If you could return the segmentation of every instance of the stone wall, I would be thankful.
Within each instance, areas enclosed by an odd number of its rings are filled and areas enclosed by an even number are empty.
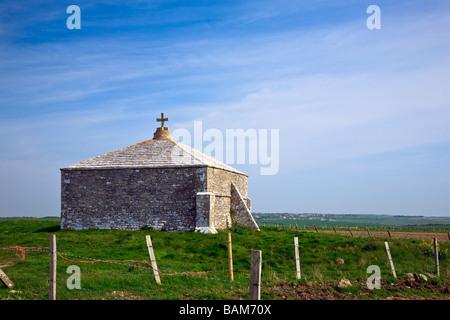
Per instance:
[[[231,209],[233,213],[232,218],[233,223],[246,227],[254,229],[259,230],[259,228],[251,214],[250,210],[247,206],[247,201],[245,201],[236,185],[233,182],[231,185]]]
[[[231,183],[234,183],[239,189],[244,199],[247,199],[248,192],[247,177],[246,175],[236,173],[221,169],[210,167],[208,167],[207,176],[207,191],[215,194],[215,211],[213,223],[216,229],[223,229],[231,227],[231,219],[230,215],[231,201]]]
[[[232,222],[230,214],[231,206],[231,187],[232,183],[237,187],[243,200],[247,206],[251,203],[247,196],[247,176],[226,170],[210,167],[168,167],[166,168],[155,168],[89,169],[61,169],[61,229],[88,229],[92,228],[107,229],[120,229],[137,230],[145,226],[151,227],[156,230],[179,231],[194,231],[199,222],[207,218],[209,226],[218,230],[231,227]],[[212,197],[196,197],[197,193],[211,192]],[[208,217],[205,210],[208,205],[212,213]],[[198,213],[203,217],[197,217]]]
[[[126,229],[137,230],[144,226],[152,227],[157,230],[180,231],[194,231],[196,223],[196,193],[206,191],[206,167],[197,168],[193,167],[178,168],[148,168],[134,169],[130,168],[118,169],[97,169],[79,170],[61,169],[61,229],[87,229],[91,228],[110,229]]]
[[[196,226],[195,231],[205,233],[217,233],[217,232],[213,224],[213,220],[215,209],[215,194],[208,192],[200,192],[196,194]]]

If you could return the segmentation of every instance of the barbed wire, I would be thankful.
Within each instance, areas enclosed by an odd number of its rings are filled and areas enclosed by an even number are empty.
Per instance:
[[[33,247],[12,246],[11,246],[7,247],[0,247],[1,250],[20,251],[31,251],[40,252],[44,252],[48,253],[49,252],[49,248]]]
[[[58,255],[65,260],[76,263],[84,263],[88,262],[91,263],[100,262],[121,265],[133,268],[139,268],[144,269],[151,270],[155,271],[148,262],[147,260],[143,260],[139,261],[135,260],[122,260],[125,261],[134,262],[147,264],[148,268],[137,264],[131,264],[114,260],[110,260],[100,259],[88,257],[66,253],[61,252],[57,252]],[[11,247],[0,247],[0,249],[6,250],[17,251],[17,250],[24,251],[45,252],[49,252],[49,248],[24,247],[16,246]],[[204,271],[182,272],[171,271],[160,269],[159,270],[155,270],[163,275],[169,275],[164,273],[174,274],[197,273],[214,273],[229,272],[229,270],[214,270]],[[313,270],[310,272],[338,272],[342,273],[349,272],[363,272],[365,269],[342,269],[338,270]],[[293,270],[274,270],[269,266],[267,271],[262,273],[270,272],[285,273],[293,273],[297,271]],[[66,258],[62,255],[83,259],[89,260],[91,261],[74,261]],[[431,267],[424,264],[419,266],[422,268],[431,269]],[[249,270],[233,270],[233,272],[249,272]],[[397,267],[398,270],[403,270],[407,269],[407,267]],[[265,261],[270,264],[270,259]],[[33,263],[39,262],[41,261],[33,261]],[[8,260],[0,260],[1,261],[10,261]],[[286,244],[289,245],[294,245],[292,244]],[[46,263],[45,261],[41,263]],[[304,273],[305,268],[302,273]]]
[[[163,270],[157,270],[150,266],[149,267],[121,262],[109,260],[99,259],[66,253],[57,252],[62,258],[62,255],[88,260],[91,260],[92,263],[99,262],[114,264],[130,267],[146,269],[147,270],[155,271],[163,275],[182,275],[189,276],[201,279],[217,281],[225,283],[235,284],[240,285],[249,286],[252,284],[245,282],[234,281],[223,279],[219,279],[211,277],[203,276],[196,274],[192,272],[182,272]],[[264,288],[269,290],[282,291],[303,296],[307,296],[312,298],[319,299],[323,300],[324,298],[308,294],[301,292],[295,292],[283,289],[273,288],[268,286],[264,286],[260,285],[261,288]],[[31,278],[20,278],[10,277],[16,279],[20,279],[24,280],[26,279],[31,280]],[[88,291],[101,293],[108,294],[98,291],[87,289]],[[48,279],[33,279],[36,280],[43,280],[48,281]],[[242,272],[248,272],[247,270]],[[222,272],[226,270],[220,271]]]
[[[66,260],[76,263],[93,263],[100,262],[148,270],[155,271],[163,275],[180,275],[189,276],[201,279],[210,280],[239,285],[249,286],[253,284],[246,282],[234,281],[205,276],[199,274],[210,273],[222,273],[229,272],[229,270],[198,271],[196,272],[180,272],[160,269],[160,270],[155,269],[145,260],[140,261],[130,260],[123,260],[126,261],[148,264],[148,266],[144,266],[137,264],[132,264],[120,261],[92,258],[68,253],[58,252],[57,253],[60,257]],[[288,293],[320,300],[329,300],[329,299],[303,292],[270,287],[271,286],[258,285],[262,288],[269,290]],[[24,251],[45,252],[49,252],[49,248],[10,246],[12,247],[0,247],[0,249],[14,251],[23,253]],[[311,273],[328,273],[337,272],[342,273],[355,272],[362,273],[362,270],[358,269],[344,269],[340,270],[312,270]],[[273,272],[291,273],[297,272],[293,270],[270,270],[263,271],[262,275],[272,275]],[[123,297],[95,290],[85,288],[81,288],[84,290],[117,298],[124,299]],[[10,277],[14,279],[40,281],[49,281],[48,279],[30,278]],[[64,257],[63,255],[80,259],[84,259],[84,261],[74,261]],[[249,273],[249,270],[233,270],[233,272],[244,272]],[[131,273],[113,273],[114,275],[121,274],[129,276]],[[36,275],[41,275],[37,273],[33,273]],[[57,283],[64,284],[61,281]],[[295,244],[287,244],[291,246]],[[401,267],[400,270],[404,270]],[[302,273],[305,274],[304,270]]]
[[[20,280],[35,281],[44,281],[48,282],[49,281],[48,277],[47,279],[33,278],[24,278],[13,276],[8,276],[8,278],[16,280]]]

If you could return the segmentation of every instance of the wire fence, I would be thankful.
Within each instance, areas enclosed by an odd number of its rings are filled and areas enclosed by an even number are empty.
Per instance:
[[[353,231],[364,231],[387,232],[388,229],[391,232],[412,232],[435,233],[443,233],[448,235],[450,230],[450,225],[436,225],[423,227],[423,226],[406,225],[392,226],[367,226],[355,225],[333,224],[314,224],[314,222],[306,224],[291,223],[287,221],[285,222],[264,222],[260,225],[265,228],[295,229],[311,230],[316,230],[316,229],[324,231],[333,231],[334,230],[343,232],[348,231],[349,227]]]
[[[296,223],[287,223],[289,222],[277,223],[262,223],[262,227],[268,229],[287,230],[285,229],[298,231],[300,230],[319,233],[331,233],[343,235],[348,235],[352,237],[365,237],[410,239],[427,240],[431,240],[436,237],[440,241],[450,241],[450,226],[446,225],[424,228],[412,226],[360,226],[332,225],[316,225],[312,224],[304,225],[299,225]]]
[[[225,274],[230,270],[191,271],[193,272],[161,269],[154,268],[148,260],[110,260],[102,258],[95,258],[71,253],[64,250],[64,252],[57,250],[56,255],[63,260],[75,264],[94,264],[99,263],[144,270],[155,272],[162,276],[182,276],[191,277],[208,281],[213,281],[247,287],[252,286],[251,282],[222,279],[216,275]],[[41,263],[47,265],[49,262],[48,257],[40,257],[37,259],[27,253],[43,253],[48,254],[52,251],[47,247],[32,247],[11,246],[7,247],[0,247],[0,250],[9,251],[13,252],[17,260],[26,260],[33,263]],[[330,300],[330,298],[297,290],[292,290],[259,284],[262,289],[274,292],[280,292],[294,295],[309,299],[322,300]],[[341,275],[350,274],[364,274],[365,270],[348,268],[340,266],[338,270],[321,270],[313,267],[309,271],[313,277],[322,274],[337,274]],[[49,282],[48,273],[18,273],[9,275],[10,279],[23,281],[36,281]],[[117,294],[104,292],[89,288],[78,288],[87,292],[117,299],[132,299],[128,296],[122,296]],[[103,272],[101,276],[145,276],[149,274],[135,274],[128,272]],[[285,273],[295,274],[297,270],[278,270],[270,267],[262,271],[262,275],[270,275],[274,273]],[[250,274],[252,270],[232,270],[235,273]],[[0,259],[0,266],[5,263],[11,262],[11,259]],[[56,284],[67,286],[66,283],[56,280]],[[87,276],[98,274],[96,273],[82,273]],[[430,269],[430,266],[423,265],[423,270]],[[296,246],[293,244],[286,244],[283,246]],[[303,246],[297,246],[300,250]],[[306,272],[302,270],[303,276]],[[397,271],[404,271],[401,268]],[[217,276],[209,276],[214,274]],[[70,246],[65,248],[71,248]]]
[[[173,276],[177,275],[182,276],[187,276],[210,281],[214,281],[247,287],[251,286],[251,282],[234,281],[202,275],[202,274],[213,273],[228,273],[228,270],[217,270],[193,272],[182,272],[171,270],[154,269],[151,265],[146,266],[134,263],[128,263],[125,261],[130,261],[145,264],[150,264],[145,260],[140,261],[130,260],[118,261],[95,258],[77,255],[64,252],[56,252],[58,256],[64,260],[74,263],[104,263],[127,267],[152,271],[155,271],[164,276]],[[48,254],[51,251],[47,248],[35,248],[16,246],[11,247],[0,247],[0,250],[5,250],[14,251],[17,256],[24,260],[25,260],[25,252],[43,252]],[[317,300],[330,300],[330,299],[311,294],[305,292],[295,291],[267,286],[260,285],[261,288],[274,291],[287,293]],[[48,276],[48,273],[20,273],[20,274],[8,277],[14,280],[37,281],[49,282],[48,278],[21,277],[20,275]],[[129,298],[96,290],[81,287],[78,289],[89,292],[118,299],[124,299],[128,300]],[[122,273],[116,273],[102,273],[102,276],[111,276],[124,275],[129,276],[130,272]],[[233,270],[233,272],[250,273],[250,270]],[[55,281],[57,284],[65,286],[68,284],[60,281]],[[73,260],[66,258],[69,257],[83,260]],[[48,261],[39,261],[47,264],[48,264]],[[145,274],[141,274],[138,276],[146,276]],[[280,271],[283,272],[293,272],[291,271]]]

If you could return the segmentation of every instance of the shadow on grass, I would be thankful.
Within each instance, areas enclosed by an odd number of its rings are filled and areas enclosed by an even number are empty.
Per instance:
[[[54,225],[56,226],[52,226],[40,229],[33,232],[34,233],[48,233],[60,231],[60,226],[58,225]]]

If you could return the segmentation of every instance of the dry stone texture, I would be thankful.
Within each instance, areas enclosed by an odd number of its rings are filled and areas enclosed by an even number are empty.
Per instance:
[[[230,227],[232,222],[258,229],[250,213],[251,202],[248,198],[247,175],[194,149],[171,140],[169,130],[165,128],[164,134],[155,135],[154,139],[135,144],[61,169],[61,229],[120,229],[135,230],[145,227],[150,227],[156,230],[179,231],[199,231],[213,233],[217,230]],[[232,208],[235,213],[232,220],[230,214]]]

